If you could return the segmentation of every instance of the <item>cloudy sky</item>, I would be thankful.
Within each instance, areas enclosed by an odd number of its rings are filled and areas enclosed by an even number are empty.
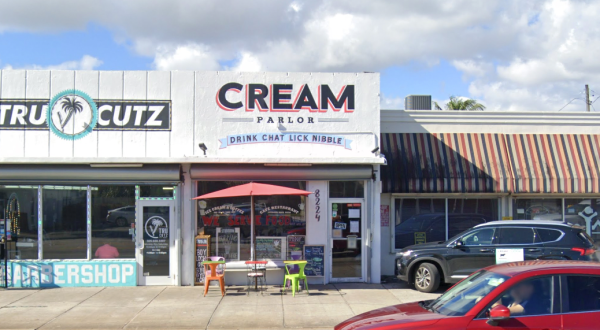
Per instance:
[[[402,109],[404,96],[411,94],[430,94],[441,103],[451,95],[474,98],[486,105],[490,111],[585,111],[584,84],[589,84],[595,99],[600,95],[600,1],[470,0],[358,1],[342,0],[317,1],[307,0],[231,0],[227,1],[205,0],[129,0],[81,1],[77,0],[29,1],[0,0],[0,69],[35,68],[101,70],[191,70],[381,72],[382,108]],[[594,106],[600,112],[599,101]]]

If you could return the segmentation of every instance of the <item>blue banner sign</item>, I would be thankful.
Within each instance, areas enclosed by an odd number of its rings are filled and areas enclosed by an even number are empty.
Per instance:
[[[8,286],[16,288],[41,288],[74,287],[117,286],[137,286],[137,265],[135,261],[87,261],[83,262],[75,261],[38,262],[32,261],[8,261]]]
[[[320,144],[343,147],[347,149],[351,149],[351,142],[353,141],[342,136],[324,134],[304,133],[253,133],[249,134],[230,135],[225,138],[219,139],[221,143],[221,149],[231,146],[237,145],[263,143],[297,143]]]

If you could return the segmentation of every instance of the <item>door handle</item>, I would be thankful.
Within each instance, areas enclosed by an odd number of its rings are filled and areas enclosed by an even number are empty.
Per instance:
[[[537,248],[532,248],[528,249],[528,252],[541,252],[541,249]]]
[[[480,249],[480,252],[493,252],[493,249]]]

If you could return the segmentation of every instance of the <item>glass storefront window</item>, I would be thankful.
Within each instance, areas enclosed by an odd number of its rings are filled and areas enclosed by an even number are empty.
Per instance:
[[[220,198],[202,200],[198,200],[197,226],[198,231],[211,236],[211,250],[213,254],[217,254],[217,227],[223,232],[236,228],[239,233],[239,257],[234,247],[228,246],[232,257],[228,259],[249,260],[251,252],[251,242],[250,197],[242,197]],[[255,237],[286,237],[290,235],[306,235],[305,196],[256,196],[255,201]],[[198,195],[204,194],[239,185],[248,182],[230,181],[199,181],[198,186]],[[264,182],[267,183],[299,189],[306,189],[306,182]],[[222,246],[226,242],[221,242]]]
[[[515,199],[513,210],[513,220],[562,220],[562,198],[552,198],[550,199]]]
[[[135,237],[134,232],[136,216],[135,186],[102,186],[94,187],[92,191],[92,202],[91,206],[92,218],[92,249],[91,254],[92,258],[135,258]]]
[[[498,216],[498,199],[467,199],[463,198],[447,199],[448,207],[448,214],[446,214],[446,199],[440,198],[397,198],[395,202],[395,248],[400,249],[410,245],[436,241],[443,241],[477,225],[488,221],[497,220]],[[449,221],[446,227],[446,217]]]
[[[330,198],[364,198],[364,181],[331,181],[329,184],[329,194]]]
[[[11,238],[8,247],[8,259],[38,259],[38,191],[37,186],[15,185],[0,186],[0,215],[3,215],[0,221],[2,233],[4,230],[4,221],[8,220]]]
[[[498,214],[499,208],[498,199],[462,199],[448,199],[448,238],[452,237],[479,224],[495,220],[498,220]]]
[[[585,227],[588,234],[596,241],[600,241],[600,217],[597,215],[600,210],[600,198],[584,198],[582,199],[565,199],[564,203],[565,207],[564,214],[564,219],[568,222]]]
[[[59,186],[43,186],[43,228],[44,232],[43,243],[43,259],[87,259],[87,187]]]

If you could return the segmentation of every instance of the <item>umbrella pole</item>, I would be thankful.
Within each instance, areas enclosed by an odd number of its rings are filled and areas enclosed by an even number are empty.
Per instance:
[[[254,261],[255,259],[255,224],[254,205],[254,196],[251,196],[251,206],[250,204],[251,210],[251,260]]]

